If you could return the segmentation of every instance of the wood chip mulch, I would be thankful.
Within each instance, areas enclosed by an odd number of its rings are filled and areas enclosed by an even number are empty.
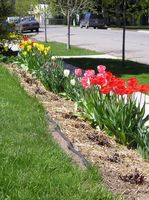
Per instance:
[[[115,139],[110,137],[103,132],[92,128],[89,123],[84,120],[76,114],[74,103],[50,92],[45,89],[42,84],[38,81],[33,79],[31,75],[27,73],[15,66],[7,66],[8,69],[19,77],[21,84],[28,93],[29,95],[36,96],[43,105],[45,109],[53,120],[57,122],[61,129],[73,144],[76,149],[80,151],[82,155],[84,155],[86,159],[90,161],[95,165],[100,168],[105,183],[114,194],[123,194],[125,200],[149,200],[149,162],[145,161],[135,150],[127,149],[126,147],[116,143]]]

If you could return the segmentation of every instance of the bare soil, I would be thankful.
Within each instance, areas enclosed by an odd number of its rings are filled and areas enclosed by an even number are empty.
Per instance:
[[[21,84],[24,88],[29,94],[29,95],[36,96],[43,105],[48,114],[53,120],[57,122],[61,129],[69,139],[77,150],[81,152],[82,155],[94,165],[100,168],[105,183],[114,194],[123,194],[125,200],[149,200],[149,162],[146,161],[140,156],[136,150],[128,149],[126,147],[119,144],[114,140],[116,139],[110,137],[100,130],[96,130],[90,126],[90,124],[80,117],[79,117],[77,112],[75,111],[75,107],[74,102],[65,99],[49,91],[47,91],[39,81],[33,79],[31,75],[18,68],[15,66],[7,66],[11,72],[15,73],[20,79]]]

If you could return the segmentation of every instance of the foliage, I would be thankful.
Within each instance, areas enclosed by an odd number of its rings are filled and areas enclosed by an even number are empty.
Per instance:
[[[15,1],[13,0],[0,0],[0,19],[4,18],[8,16],[9,16],[9,15],[14,13],[14,7]]]
[[[24,0],[22,4],[22,1],[18,0],[15,0],[15,11],[16,15],[22,16],[29,15],[29,11],[31,15],[32,12],[34,7],[38,4],[38,0]]]
[[[63,95],[65,98],[70,99],[76,102],[78,102],[79,101],[82,88],[81,84],[80,83],[80,78],[79,78],[82,72],[82,71],[83,70],[79,69],[80,70],[79,75],[77,72],[76,74],[77,68],[75,71],[75,75],[71,73],[70,70],[66,69],[64,69],[65,82],[64,83],[64,92],[60,94]],[[77,74],[77,77],[76,75]]]
[[[8,37],[9,32],[13,30],[14,26],[13,28],[13,25],[9,25],[6,21],[7,16],[8,16],[14,13],[14,1],[10,0],[0,0],[0,44],[2,39],[7,39]]]
[[[133,18],[135,22],[136,21],[143,15],[148,13],[148,6],[149,0],[125,0],[121,1],[117,0],[93,0],[94,4],[94,11],[98,12],[102,12],[106,18],[110,20],[110,21],[115,23],[118,25],[122,25],[123,21],[124,3],[125,1],[126,7],[126,14],[127,22],[130,22]],[[111,20],[112,18],[112,21]]]
[[[37,77],[39,78],[48,89],[56,93],[60,93],[64,91],[64,87],[65,77],[63,71],[63,62],[61,60],[57,59],[58,60],[51,60],[44,65],[43,65],[35,72]]]

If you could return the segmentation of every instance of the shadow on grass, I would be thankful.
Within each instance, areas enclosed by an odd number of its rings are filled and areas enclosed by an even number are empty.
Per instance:
[[[109,59],[102,59],[96,58],[98,59],[88,58],[72,58],[70,59],[64,59],[64,62],[71,64],[77,67],[79,67],[83,69],[96,69],[98,65],[104,65],[107,67],[107,71],[109,71],[113,73],[115,75],[119,77],[125,78],[136,77],[143,83],[149,84],[149,65],[144,64],[127,60],[125,63],[125,65],[124,67],[121,60]]]

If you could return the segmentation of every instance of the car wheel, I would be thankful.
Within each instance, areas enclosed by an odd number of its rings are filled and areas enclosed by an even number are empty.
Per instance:
[[[39,32],[39,28],[38,29],[37,27],[36,32]]]
[[[96,29],[96,27],[92,27],[95,29]]]

